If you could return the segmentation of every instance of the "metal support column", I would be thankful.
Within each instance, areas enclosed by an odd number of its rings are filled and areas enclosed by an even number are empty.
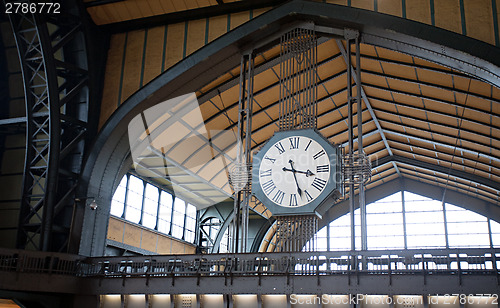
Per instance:
[[[248,241],[248,222],[250,195],[250,172],[251,159],[250,155],[251,149],[251,142],[252,120],[254,64],[253,53],[242,55],[240,67],[239,107],[238,120],[238,139],[236,163],[231,172],[231,180],[233,188],[235,192],[234,206],[233,239],[233,252],[246,252]],[[240,227],[241,229],[241,237],[240,234]]]
[[[350,66],[351,68],[351,36],[346,35],[347,62],[347,85],[348,93],[347,91],[348,114],[348,137],[349,157],[352,157],[354,152],[353,145],[353,119],[352,100],[353,102],[352,93],[352,80]],[[351,175],[351,177],[349,180],[349,207],[350,215],[351,237],[351,250],[354,251],[356,250],[355,237],[355,216],[354,212],[355,208],[354,199],[354,180]]]
[[[358,156],[363,154],[363,143],[362,120],[362,114],[361,85],[361,75],[360,52],[360,46],[359,35],[355,37],[356,57],[356,86],[357,98],[356,96],[357,104],[357,118],[358,150]],[[366,213],[365,190],[365,183],[361,181],[358,187],[359,204],[361,221],[361,250],[368,250],[367,243],[367,226]]]

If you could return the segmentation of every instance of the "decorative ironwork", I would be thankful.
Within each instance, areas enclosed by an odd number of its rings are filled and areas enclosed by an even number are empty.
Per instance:
[[[281,130],[316,128],[317,124],[317,38],[313,30],[297,28],[281,36],[280,71],[280,76],[279,85],[280,91],[279,114],[279,126]]]
[[[26,110],[26,146],[24,178],[17,239],[17,247],[39,250],[49,250],[62,251],[67,247],[69,236],[69,224],[74,202],[74,191],[77,186],[77,180],[84,154],[88,115],[88,85],[87,62],[84,37],[79,17],[73,15],[66,11],[51,15],[24,13],[8,14],[15,38],[22,70],[25,94]]]
[[[318,217],[315,215],[297,215],[293,216],[280,216],[276,217],[276,252],[287,252],[310,251],[315,251],[316,246],[315,235],[318,230]]]
[[[251,191],[251,180],[252,176],[251,171],[251,165],[244,163],[238,163],[240,162],[234,164],[232,168],[229,171],[229,183],[233,189],[235,193],[242,191]]]
[[[370,181],[371,177],[371,162],[368,156],[364,153],[360,154],[344,154],[341,168],[343,177],[343,181],[344,185],[355,185],[364,184]]]

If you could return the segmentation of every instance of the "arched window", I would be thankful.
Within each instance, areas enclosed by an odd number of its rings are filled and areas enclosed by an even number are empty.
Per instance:
[[[367,244],[369,250],[433,248],[468,248],[472,247],[483,248],[500,246],[500,224],[484,216],[469,210],[447,203],[443,206],[442,202],[406,191],[396,193],[380,200],[367,205]],[[324,251],[338,251],[351,249],[350,228],[350,214],[348,213],[338,218],[317,232],[316,236],[317,244],[317,250]],[[361,247],[360,232],[360,219],[359,209],[355,211],[356,232],[356,248]]]

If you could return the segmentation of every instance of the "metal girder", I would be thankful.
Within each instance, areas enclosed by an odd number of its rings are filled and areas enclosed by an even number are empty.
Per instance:
[[[217,94],[219,89],[230,89],[229,85],[234,86],[238,85],[238,80],[239,79],[235,78],[222,85],[222,88],[220,87],[201,96],[199,100],[200,104],[211,99]],[[270,60],[272,65],[267,65],[267,62],[264,63],[256,67],[255,76],[267,69],[272,68],[272,66],[279,64],[279,57]],[[263,94],[267,91],[279,85],[279,81],[277,81],[259,90],[254,92],[254,96],[258,96]],[[330,76],[318,82],[318,85],[321,85],[334,79],[342,76],[346,72],[341,72]],[[334,60],[341,55],[337,54],[327,58],[322,61],[318,62],[318,68]],[[265,107],[261,109],[253,114],[256,115],[266,111],[278,104],[279,100],[269,104]],[[230,109],[239,106],[237,101],[228,105],[227,105],[225,111]],[[208,123],[213,120],[217,118],[220,114],[216,114],[206,119],[205,123]],[[318,101],[328,99],[332,95],[328,95],[318,99]],[[228,129],[236,126],[238,124],[234,123],[227,128]]]
[[[500,116],[492,113],[488,113],[481,109],[470,106],[458,104],[453,101],[450,101],[438,98],[413,93],[401,90],[392,89],[380,86],[375,84],[370,84],[368,81],[364,84],[368,87],[373,88],[379,90],[386,91],[417,98],[445,104],[456,107],[456,108],[461,109],[463,108],[475,111],[484,114],[488,114],[488,116],[492,116],[500,118]]]
[[[362,85],[360,89],[362,99],[370,114],[375,123],[376,126],[379,132],[383,142],[390,156],[394,155],[388,143],[382,128],[373,110],[364,90]],[[344,58],[346,64],[347,66],[349,56],[346,51],[341,41],[336,39],[337,44]],[[355,83],[357,79],[355,70],[352,66],[346,68],[351,71],[352,77]],[[393,162],[393,166],[399,176],[400,174],[397,165]]]
[[[445,174],[438,172],[424,169],[416,170],[416,167],[411,165],[407,165],[403,163],[398,163],[399,166],[404,178],[414,179],[421,182],[426,182],[431,181],[437,186],[443,187],[447,192],[448,189],[467,194],[473,195],[489,202],[493,204],[498,204],[499,199],[498,192],[496,195],[490,191],[487,190],[482,187],[478,187],[478,183],[472,183],[472,182],[468,184],[455,181],[450,181],[449,177]],[[456,184],[462,184],[460,185],[454,185]],[[469,186],[465,188],[463,186]]]
[[[440,142],[437,142],[433,140],[429,140],[429,139],[411,135],[408,133],[402,133],[386,129],[383,130],[388,134],[389,134],[408,139],[426,143],[432,145],[438,145],[447,149],[456,150],[476,156],[500,163],[500,158],[487,154],[482,153],[469,149],[463,147],[458,145],[451,145]],[[410,146],[417,147],[416,145],[408,144],[406,145]],[[435,131],[431,133],[436,134]],[[442,154],[451,155],[446,153]]]
[[[424,169],[438,172],[444,174],[448,174],[455,177],[461,178],[465,180],[480,184],[487,187],[500,191],[500,184],[485,178],[479,176],[455,169],[429,163],[415,159],[405,157],[398,155],[394,155],[392,156],[387,156],[378,160],[373,163],[372,167],[375,168],[390,162],[397,162],[402,163]]]
[[[500,103],[500,101],[494,98],[464,90],[457,88],[424,81],[416,79],[414,79],[392,75],[386,73],[382,73],[375,71],[366,69],[362,69],[361,72],[365,74],[368,74],[389,79],[411,83],[427,86],[433,88],[440,90],[454,92],[459,93],[464,95],[494,102],[495,103]],[[465,105],[459,105],[463,107],[468,107]],[[470,76],[466,78],[473,79]],[[484,114],[488,112],[483,111]],[[390,87],[387,88],[391,91]]]
[[[476,131],[472,131],[461,127],[456,127],[439,122],[420,118],[413,116],[405,114],[396,114],[397,117],[404,119],[408,119],[416,121],[423,122],[437,126],[443,127],[447,129],[451,129],[455,130],[459,132],[462,131],[472,135],[475,135],[487,138],[494,138],[491,136],[489,136]],[[381,119],[382,122],[385,122],[400,125],[414,129],[426,132],[433,134],[445,136],[449,138],[462,140],[488,147],[491,147],[500,150],[499,148],[493,147],[489,144],[481,143],[476,140],[466,139],[461,136],[457,136],[441,132],[437,132],[430,130],[426,130],[407,124],[403,124],[400,122],[393,121],[388,119]],[[379,109],[374,109],[378,112],[392,115],[395,115],[388,111]]]
[[[450,70],[445,68],[433,67],[420,64],[416,63],[411,63],[402,61],[394,60],[396,59],[383,58],[379,56],[373,56],[364,54],[360,54],[362,59],[368,59],[390,64],[395,64],[399,66],[404,66],[412,68],[416,68],[426,70],[433,72],[441,73],[453,76],[465,78],[471,78],[471,76],[460,72],[455,70]]]
[[[16,41],[23,77],[26,107],[26,151],[22,198],[21,202],[17,240],[17,247],[48,251],[64,251],[68,242],[70,222],[67,218],[73,209],[74,192],[84,153],[86,122],[88,117],[87,82],[85,43],[79,18],[64,11],[53,16],[27,13],[8,14]]]
[[[437,115],[451,117],[457,117],[456,115],[452,115],[444,112],[432,109],[428,109],[416,106],[405,102],[400,100],[396,101],[386,100],[388,99],[378,97],[373,95],[367,95],[368,99],[377,100],[388,104],[392,104],[404,107],[415,110]],[[472,118],[463,118],[469,122],[478,125],[491,125],[493,128],[500,129],[500,127],[495,127],[489,123],[481,122]],[[485,117],[490,117],[491,115],[490,113],[484,112]],[[385,109],[379,109],[377,110],[385,111]],[[495,137],[492,134],[491,138]],[[500,140],[500,137],[495,139]],[[441,122],[439,125],[443,125]],[[456,129],[455,127],[452,128]]]

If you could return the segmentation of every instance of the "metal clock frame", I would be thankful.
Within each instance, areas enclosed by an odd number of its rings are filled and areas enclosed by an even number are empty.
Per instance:
[[[252,175],[252,194],[268,208],[273,214],[273,216],[294,215],[307,215],[314,214],[321,217],[340,195],[341,183],[340,165],[341,161],[341,150],[339,146],[333,145],[315,129],[298,129],[294,130],[280,131],[275,133],[258,152],[254,154],[253,158]],[[301,136],[310,138],[318,142],[325,150],[329,158],[331,171],[329,180],[325,188],[316,199],[305,205],[298,207],[291,207],[279,206],[269,199],[263,191],[260,184],[259,173],[260,165],[264,156],[271,147],[277,142],[285,138],[295,136]]]

